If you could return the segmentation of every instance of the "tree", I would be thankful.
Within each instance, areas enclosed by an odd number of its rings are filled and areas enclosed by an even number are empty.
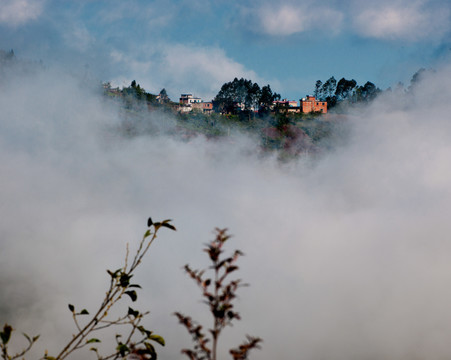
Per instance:
[[[259,109],[262,94],[262,90],[258,84],[243,78],[240,79],[236,78],[233,81],[223,84],[220,90],[213,100],[214,108],[219,112],[231,114],[236,114],[242,111],[252,112]]]
[[[133,80],[128,88],[123,88],[123,93],[124,93],[133,97],[134,97],[139,100],[143,99],[145,95],[145,90],[138,84],[137,84],[136,80]]]
[[[332,76],[323,84],[322,89],[323,97],[327,98],[325,99],[333,97],[336,89],[336,79]]]
[[[279,100],[280,100],[281,96],[277,93],[273,93],[269,84],[262,88],[261,94],[259,102],[261,112],[268,112],[269,110],[273,105],[274,101]]]
[[[226,229],[216,229],[216,238],[208,243],[204,250],[208,255],[211,262],[210,268],[214,274],[210,277],[204,274],[206,270],[193,270],[189,265],[185,265],[185,272],[194,280],[201,290],[204,301],[208,306],[213,318],[213,328],[209,329],[212,338],[206,336],[201,325],[196,322],[190,317],[177,312],[175,314],[181,323],[187,330],[192,337],[194,344],[193,349],[183,349],[182,353],[188,356],[189,360],[217,360],[217,349],[218,341],[223,329],[228,326],[231,326],[234,319],[240,320],[240,314],[234,310],[233,300],[236,298],[236,292],[238,288],[245,285],[238,279],[226,281],[230,274],[239,269],[236,265],[237,259],[243,255],[240,250],[235,250],[231,256],[222,258],[224,244],[230,239]],[[257,337],[247,336],[245,341],[236,348],[230,349],[230,352],[234,360],[243,360],[248,358],[248,354],[251,349],[258,348],[262,340]]]
[[[316,99],[322,99],[323,97],[322,90],[322,86],[323,84],[321,80],[317,80],[315,84],[315,86],[314,95]]]
[[[345,78],[341,78],[337,84],[335,92],[335,96],[337,100],[338,101],[342,101],[347,99],[352,95],[354,87],[355,88],[357,84],[357,83],[354,79],[350,80],[346,80]]]
[[[232,85],[233,84],[229,82],[222,85],[220,90],[213,100],[213,106],[217,112],[226,113],[233,113],[234,109],[235,94],[233,92]],[[237,78],[234,79],[237,80]]]
[[[225,113],[235,114],[238,112],[238,108],[243,109],[249,109],[255,97],[252,93],[252,89],[258,93],[259,89],[253,87],[253,83],[249,80],[242,78],[240,79],[236,78],[231,82],[223,84],[220,90],[216,96],[213,101],[215,108],[219,111]]]
[[[426,69],[424,68],[420,68],[412,77],[410,82],[411,84],[411,86],[413,86],[420,81],[426,72]]]
[[[357,102],[368,102],[374,100],[376,97],[381,91],[380,89],[376,87],[376,85],[371,82],[367,81],[364,85],[365,86],[360,86],[356,88],[355,97]]]
[[[160,92],[158,96],[156,97],[157,101],[161,104],[166,104],[170,102],[170,99],[165,88],[163,88]]]
[[[337,83],[335,78],[332,76],[322,85],[321,90],[321,95],[320,101],[327,101],[329,109],[335,106],[337,101],[337,100],[335,96],[336,87]]]
[[[410,81],[410,85],[408,87],[408,92],[413,92],[416,87],[424,78],[427,74],[435,73],[433,69],[430,69],[420,68],[412,77]]]
[[[267,111],[272,105],[274,100],[280,99],[280,95],[272,92],[270,85],[267,85],[262,88],[256,83],[254,83],[250,80],[242,78],[241,79],[235,78],[233,81],[223,84],[220,90],[213,100],[214,108],[219,112],[231,114],[236,114],[242,111],[246,111],[250,112],[262,109],[263,111]]]
[[[253,83],[249,81],[250,82],[246,84],[247,86],[246,91],[247,93],[245,99],[245,108],[248,110],[258,110],[262,91],[257,83]]]
[[[333,75],[327,81],[323,83],[319,80],[316,80],[314,94],[318,101],[327,101],[329,109],[332,108],[342,101],[347,100],[354,103],[365,101],[370,101],[376,98],[376,96],[382,91],[373,84],[374,83],[368,81],[362,86],[357,86],[357,82],[353,79],[349,80],[342,78],[337,82]]]
[[[141,264],[144,257],[155,239],[160,228],[164,227],[172,230],[176,230],[169,220],[154,223],[150,217],[148,223],[148,229],[145,233],[131,262],[129,263],[129,255],[127,243],[127,254],[124,266],[114,271],[106,270],[110,278],[110,283],[105,296],[98,309],[91,316],[87,309],[77,310],[73,304],[68,305],[77,331],[55,356],[51,356],[46,352],[43,357],[44,360],[60,360],[64,359],[76,351],[83,349],[88,349],[94,352],[99,360],[124,358],[130,354],[135,354],[142,359],[156,360],[157,356],[153,343],[157,343],[164,346],[165,342],[163,338],[144,327],[141,322],[148,312],[141,312],[130,307],[124,315],[116,319],[109,316],[112,307],[116,306],[123,299],[127,298],[134,302],[138,299],[137,291],[141,286],[130,282],[137,267]],[[0,334],[0,355],[3,360],[13,360],[21,358],[27,353],[38,339],[39,335],[33,337],[23,334],[29,345],[17,352],[11,353],[9,345],[13,330],[12,326],[5,324]],[[124,336],[118,333],[115,338],[117,346],[109,355],[101,355],[95,345],[101,342],[100,337],[104,329],[129,326],[130,331]]]

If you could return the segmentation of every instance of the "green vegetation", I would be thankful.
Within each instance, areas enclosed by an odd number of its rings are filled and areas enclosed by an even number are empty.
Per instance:
[[[136,310],[129,306],[125,314],[116,318],[111,318],[112,309],[127,299],[135,302],[138,296],[137,292],[142,286],[131,282],[136,269],[142,262],[151,245],[156,238],[160,228],[176,229],[169,220],[154,223],[150,217],[147,224],[149,228],[145,233],[130,264],[128,243],[124,266],[114,271],[106,270],[110,278],[110,283],[103,300],[96,311],[90,312],[86,309],[78,310],[71,303],[67,306],[72,315],[76,332],[66,344],[62,344],[61,350],[54,357],[46,352],[41,359],[46,360],[61,360],[83,349],[88,349],[96,354],[98,360],[125,358],[128,354],[136,354],[141,359],[157,359],[157,354],[153,344],[165,345],[164,338],[143,326],[142,321],[150,313]],[[9,344],[13,331],[12,326],[5,324],[0,334],[0,341],[1,359],[6,360],[22,359],[38,339],[39,335],[33,337],[23,334],[29,344],[25,348],[16,352],[9,348]],[[129,328],[128,332],[117,333],[115,337],[116,346],[109,354],[101,354],[95,344],[102,343],[102,334],[105,334],[107,329]]]
[[[321,80],[317,80],[315,84],[315,88],[313,93],[317,100],[322,101],[327,101],[329,110],[344,102],[348,104],[353,104],[363,102],[368,102],[374,100],[382,91],[369,81],[362,86],[358,86],[356,81],[354,79],[350,80],[343,78],[337,82],[333,76],[323,83]]]
[[[109,82],[103,84],[104,92],[105,95],[111,98],[123,99],[127,108],[131,108],[139,102],[144,102],[149,105],[156,107],[163,105],[176,105],[169,98],[165,89],[163,88],[158,95],[146,92],[134,79],[129,86],[121,89],[117,88],[112,88]]]
[[[237,114],[242,112],[257,111],[267,111],[272,107],[274,100],[280,100],[280,94],[273,93],[269,84],[260,89],[258,84],[243,78],[240,79],[236,78],[233,81],[223,84],[220,90],[213,101],[215,111],[227,114]]]

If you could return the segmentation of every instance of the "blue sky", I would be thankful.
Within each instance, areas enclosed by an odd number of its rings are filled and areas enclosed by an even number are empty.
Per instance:
[[[163,0],[148,1],[32,0],[0,0],[0,48],[6,50],[13,49],[18,57],[42,61],[49,66],[60,65],[74,72],[88,71],[94,78],[121,86],[128,86],[133,78],[149,92],[156,93],[165,87],[173,101],[177,100],[180,93],[192,93],[209,101],[218,92],[221,85],[235,77],[245,77],[263,86],[269,83],[274,91],[289,99],[296,100],[313,91],[315,80],[325,81],[331,76],[353,78],[362,86],[367,80],[384,89],[399,82],[408,83],[413,73],[422,67],[434,67],[450,60],[451,48],[451,0],[344,0],[307,1],[303,0],[280,1],[252,0],[247,1]]]

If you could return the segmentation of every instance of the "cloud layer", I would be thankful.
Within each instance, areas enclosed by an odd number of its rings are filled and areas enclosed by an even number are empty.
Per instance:
[[[37,19],[41,14],[44,6],[44,2],[40,0],[5,0],[0,3],[0,24],[4,24],[8,26],[19,26],[25,24],[30,21]]]
[[[450,10],[449,3],[438,0],[404,1],[381,1],[377,3],[354,1],[341,2],[331,1],[322,2],[321,5],[306,1],[301,0],[297,1],[285,1],[281,3],[265,2],[254,2],[241,10],[242,20],[253,19],[249,28],[253,31],[275,36],[284,36],[313,31],[323,35],[337,34],[344,31],[349,31],[360,37],[387,40],[423,41],[427,39],[438,40],[450,31]]]
[[[256,4],[255,7],[245,7],[241,10],[242,22],[247,24],[246,20],[252,19],[248,27],[253,31],[275,36],[287,36],[308,31],[317,30],[320,32],[330,32],[335,33],[341,29],[343,18],[343,13],[330,7],[325,7],[310,3],[301,3],[292,2],[278,3],[268,2],[261,4]]]
[[[400,1],[396,2],[390,2],[369,6],[362,6],[354,13],[353,20],[354,30],[361,35],[380,39],[417,41],[422,41],[428,39],[436,40],[441,38],[450,31],[450,7],[446,3],[431,1],[421,1],[407,2]]]

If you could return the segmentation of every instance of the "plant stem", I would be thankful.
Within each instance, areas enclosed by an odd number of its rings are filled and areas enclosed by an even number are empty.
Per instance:
[[[213,312],[214,322],[213,338],[212,355],[212,360],[216,360],[217,356],[217,344],[219,333],[219,321],[217,317]],[[215,303],[215,309],[213,310],[217,311],[218,310],[219,298],[218,294],[219,286],[219,270],[217,266],[218,261],[214,261],[215,275],[215,291],[214,295]]]

